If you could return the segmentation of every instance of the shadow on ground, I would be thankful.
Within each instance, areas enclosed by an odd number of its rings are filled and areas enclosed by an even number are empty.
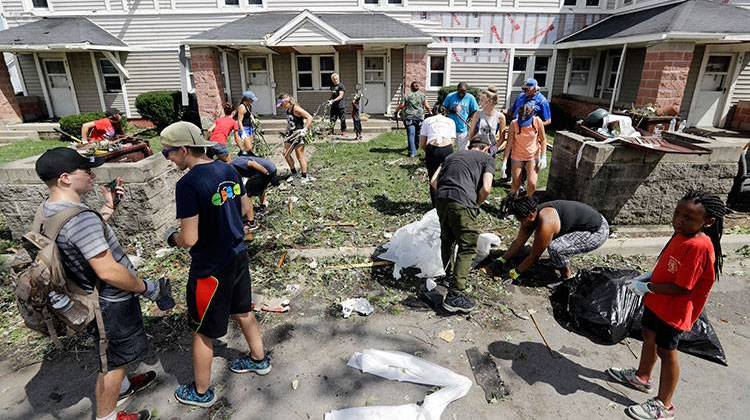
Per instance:
[[[386,215],[395,216],[407,214],[424,214],[433,208],[429,202],[417,201],[394,201],[385,195],[381,194],[380,195],[376,195],[370,203],[370,205],[382,214]]]

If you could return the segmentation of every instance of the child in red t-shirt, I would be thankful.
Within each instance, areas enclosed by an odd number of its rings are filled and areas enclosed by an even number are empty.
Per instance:
[[[241,140],[239,134],[239,123],[233,118],[234,108],[230,103],[225,103],[223,107],[225,115],[217,119],[209,129],[209,140],[217,144],[212,147],[211,155],[225,162],[230,162],[229,151],[227,144],[228,137],[233,133],[235,145],[242,151]]]
[[[647,273],[628,282],[628,288],[641,296],[645,295],[642,322],[643,345],[638,369],[624,369],[612,368],[607,371],[614,379],[635,389],[648,393],[653,389],[651,374],[658,357],[661,361],[658,395],[644,403],[628,407],[626,413],[636,419],[673,419],[675,410],[672,400],[679,378],[680,371],[676,349],[682,333],[690,330],[702,311],[710,291],[722,265],[720,241],[723,230],[723,217],[730,212],[719,197],[702,192],[690,191],[678,203],[673,216],[674,234],[662,252],[652,273]]]

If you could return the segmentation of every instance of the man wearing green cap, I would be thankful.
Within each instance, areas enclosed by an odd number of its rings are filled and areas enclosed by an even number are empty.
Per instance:
[[[176,184],[176,215],[181,229],[171,229],[166,233],[167,244],[190,249],[191,261],[186,295],[189,323],[193,331],[193,353],[194,383],[179,386],[175,392],[176,399],[185,404],[206,407],[213,405],[218,398],[210,385],[211,367],[213,356],[213,340],[226,334],[230,316],[238,323],[249,346],[250,353],[231,362],[230,369],[236,373],[254,372],[263,376],[271,370],[270,359],[265,355],[259,326],[251,310],[251,281],[249,273],[247,251],[244,241],[243,218],[252,209],[239,175],[229,164],[208,158],[205,151],[214,144],[204,139],[199,128],[188,122],[181,121],[168,126],[161,132],[162,154],[181,170],[190,169]]]

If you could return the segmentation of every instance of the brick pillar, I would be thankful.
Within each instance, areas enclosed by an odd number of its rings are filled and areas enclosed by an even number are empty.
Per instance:
[[[11,81],[9,73],[3,54],[0,52],[0,122],[5,123],[18,123],[23,122],[21,110],[15,96],[15,92]]]
[[[194,82],[194,88],[198,105],[198,110],[202,122],[210,122],[223,115],[224,82],[220,69],[218,50],[211,48],[191,48],[191,59]]]
[[[408,93],[409,87],[413,81],[417,81],[423,90],[429,82],[427,79],[427,47],[419,45],[417,46],[409,45],[405,47],[404,56],[404,72],[406,85],[405,88]]]
[[[681,105],[684,94],[691,62],[693,57],[694,45],[686,43],[661,43],[647,48],[636,103],[637,107],[650,103],[662,107],[674,104]]]

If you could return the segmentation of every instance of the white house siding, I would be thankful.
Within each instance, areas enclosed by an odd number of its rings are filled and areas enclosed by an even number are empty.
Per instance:
[[[471,4],[472,4],[472,7],[496,7],[498,1],[494,0],[473,0]]]
[[[175,5],[177,9],[191,9],[208,8],[212,8],[217,9],[217,4],[216,0],[175,0]]]
[[[103,0],[70,0],[60,1],[48,0],[52,5],[55,12],[77,12],[100,11],[106,10],[105,5]]]
[[[241,80],[241,68],[239,58],[237,52],[227,52],[227,65],[228,67],[231,96],[231,100],[233,104],[238,103],[244,89]]]
[[[735,105],[739,100],[750,101],[750,52],[746,52],[744,62],[740,64],[742,67],[739,75],[736,81],[732,97],[730,99],[730,105]]]
[[[317,26],[311,23],[306,23],[281,40],[277,45],[282,46],[313,45],[329,45],[333,42],[332,38]]]
[[[3,0],[2,3],[3,14],[8,14],[23,13],[23,5],[22,0]]]
[[[358,0],[337,0],[333,1],[319,0],[306,1],[272,0],[265,0],[264,2],[269,10],[286,10],[301,11],[305,9],[324,9],[327,11],[333,12],[340,8],[345,7],[353,8],[358,6]]]
[[[433,7],[447,7],[450,3],[446,0],[409,0],[408,3],[410,7],[420,8],[422,7],[426,8]]]
[[[160,10],[168,10],[172,9],[172,0],[159,0],[159,6]]]
[[[44,98],[43,90],[41,84],[36,68],[32,54],[18,54],[19,67],[23,75],[24,82],[29,96],[37,96]]]
[[[127,0],[126,3],[129,11],[155,11],[153,0]],[[120,8],[123,1],[114,0],[110,0],[110,5],[114,2],[120,3]]]
[[[133,115],[138,115],[135,106],[135,101],[137,96],[142,93],[150,91],[163,90],[180,90],[179,63],[178,56],[176,51],[155,51],[151,52],[130,52],[125,60],[125,65],[130,74],[130,79],[126,81],[126,86],[130,108]]]
[[[398,106],[401,100],[403,90],[402,89],[402,85],[404,81],[404,74],[403,49],[391,49],[391,69],[390,73],[391,81],[390,104],[391,110],[392,112]]]
[[[79,108],[81,113],[88,112],[96,112],[101,111],[101,105],[90,54],[86,53],[67,53],[67,58],[73,83],[75,90]]]
[[[525,8],[559,8],[560,2],[559,0],[518,0],[518,7],[522,9]]]
[[[509,66],[507,61],[486,59],[480,61],[452,62],[450,80],[447,84],[454,85],[462,81],[466,81],[473,87],[483,89],[490,85],[494,85],[497,90],[499,107],[506,107],[505,98],[507,90],[507,78]]]

